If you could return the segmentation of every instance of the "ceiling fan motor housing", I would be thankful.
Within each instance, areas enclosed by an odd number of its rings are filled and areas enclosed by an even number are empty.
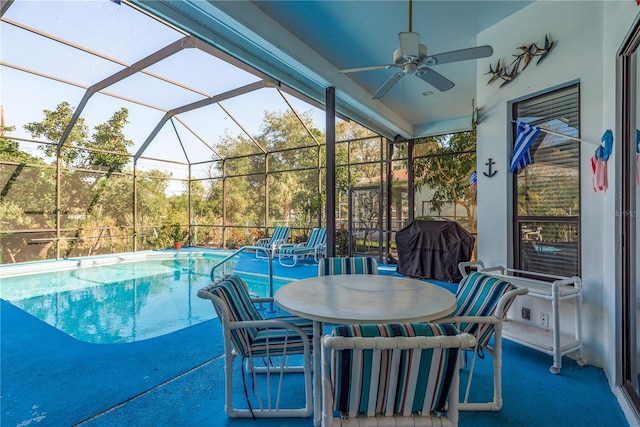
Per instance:
[[[398,48],[394,51],[393,60],[394,64],[401,66],[407,63],[413,63],[418,66],[427,56],[427,47],[423,44],[419,44],[419,53],[418,57],[412,56],[414,55],[408,56],[402,56],[402,48]]]

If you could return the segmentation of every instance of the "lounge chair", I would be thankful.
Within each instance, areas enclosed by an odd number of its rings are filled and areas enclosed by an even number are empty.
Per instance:
[[[270,252],[272,257],[276,255],[278,250],[282,245],[287,243],[289,237],[290,231],[290,227],[286,226],[279,226],[274,229],[271,237],[267,238],[263,238],[258,240],[255,245],[263,248],[267,251]],[[267,259],[268,257],[264,251],[260,250],[256,250],[256,258],[260,258]]]
[[[348,274],[369,274],[378,275],[378,270],[376,259],[370,257],[325,257],[319,261],[318,268],[318,276]]]
[[[222,324],[224,344],[225,366],[225,412],[230,418],[247,417],[309,417],[312,412],[311,358],[313,325],[311,321],[295,316],[286,316],[263,319],[254,304],[274,301],[270,298],[251,299],[245,282],[238,275],[229,275],[199,290],[197,295],[202,298],[211,300]],[[233,363],[237,355],[244,360],[251,379],[243,377],[243,382],[250,382],[258,404],[251,405],[247,396],[248,409],[233,407]],[[304,374],[304,386],[305,406],[297,408],[288,406],[281,397],[283,374],[288,372]],[[302,359],[302,366],[289,366],[289,356],[295,356]]]
[[[292,267],[296,265],[299,260],[312,256],[317,263],[326,253],[326,228],[314,228],[311,233],[307,242],[302,243],[295,245],[291,244],[283,245],[278,249],[278,257],[281,265],[287,267]]]
[[[461,347],[473,347],[476,338],[466,333],[459,333],[453,324],[413,324],[357,325],[336,327],[331,335],[325,336],[322,341],[322,426],[327,427],[335,425],[350,426],[458,426],[458,412],[457,408],[460,365],[458,359]]]

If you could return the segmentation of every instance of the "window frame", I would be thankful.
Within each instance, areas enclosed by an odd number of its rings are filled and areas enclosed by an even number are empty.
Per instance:
[[[526,270],[523,261],[523,241],[521,235],[521,224],[530,223],[575,224],[577,234],[576,241],[576,271],[569,275],[581,275],[582,266],[581,261],[582,223],[582,199],[581,194],[582,180],[581,155],[582,148],[579,142],[577,146],[578,174],[578,181],[577,188],[579,211],[578,215],[566,216],[554,216],[518,215],[518,173],[513,173],[511,179],[511,204],[512,228],[511,232],[512,248],[512,266],[516,269]],[[542,97],[548,96],[554,93],[570,90],[573,88],[577,88],[577,106],[578,124],[577,128],[578,134],[575,138],[580,138],[581,131],[580,127],[581,113],[580,81],[573,81],[568,83],[520,98],[509,103],[509,113],[511,118],[510,139],[509,147],[510,159],[515,145],[518,114],[518,106],[526,102],[530,102]],[[538,271],[544,273],[562,275],[567,274],[557,271]]]

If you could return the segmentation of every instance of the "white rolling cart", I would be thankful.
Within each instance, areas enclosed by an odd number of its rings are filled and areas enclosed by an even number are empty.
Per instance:
[[[553,364],[550,368],[551,373],[558,374],[562,366],[562,356],[575,352],[577,356],[577,363],[581,366],[585,366],[586,362],[583,357],[583,347],[581,323],[582,288],[581,280],[578,276],[564,277],[507,268],[501,266],[485,267],[482,261],[463,262],[459,264],[460,271],[466,276],[468,267],[474,267],[486,274],[497,276],[519,287],[525,287],[529,289],[528,296],[550,301],[552,306],[548,329],[529,322],[520,321],[513,318],[504,318],[502,336],[512,341],[553,356]],[[573,335],[560,332],[560,315],[563,305],[572,301],[575,305],[575,326]],[[520,277],[521,273],[528,277]]]

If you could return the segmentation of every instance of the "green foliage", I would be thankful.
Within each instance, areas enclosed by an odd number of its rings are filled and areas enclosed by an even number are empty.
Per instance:
[[[188,212],[191,207],[192,239],[199,232],[200,242],[222,243],[223,225],[227,247],[235,248],[252,243],[262,234],[266,215],[270,226],[285,225],[308,230],[317,225],[326,201],[326,191],[317,192],[324,179],[325,151],[323,133],[312,126],[309,112],[297,116],[289,111],[266,112],[258,135],[224,135],[213,148],[225,161],[216,158],[211,167],[210,180],[185,182],[184,193],[169,193],[171,174],[160,170],[137,169],[134,186],[133,170],[128,167],[131,157],[127,152],[134,143],[123,136],[129,112],[123,107],[104,123],[95,126],[91,134],[83,118],[79,118],[59,154],[61,162],[60,213],[64,237],[71,237],[61,242],[63,255],[82,255],[131,250],[133,228],[135,223],[137,248],[160,248],[169,246],[175,241],[184,241],[188,234]],[[45,157],[33,156],[20,149],[20,144],[7,138],[0,138],[1,160],[0,177],[5,184],[1,199],[0,219],[5,230],[56,229],[56,169],[51,165],[57,153],[57,145],[75,110],[64,101],[53,110],[44,110],[44,120],[24,125],[33,137],[52,142],[41,147]],[[336,147],[336,187],[343,195],[352,187],[380,179],[381,139],[355,123],[337,122],[336,140],[360,139],[349,143],[338,143]],[[40,245],[39,253],[34,255],[35,245],[28,244],[33,235],[17,236],[14,242],[3,237],[3,256],[11,260],[23,261],[51,255],[53,245]],[[360,223],[375,221],[380,215],[376,196],[363,193],[358,202]],[[265,192],[268,187],[269,211],[265,216],[266,203]],[[137,205],[133,206],[135,188]],[[264,176],[268,164],[269,174]]]
[[[104,168],[121,172],[130,160],[126,148],[133,146],[133,141],[125,139],[123,131],[124,127],[127,123],[128,113],[127,108],[121,108],[106,122],[96,126],[94,134],[89,139],[89,130],[83,118],[79,117],[68,136],[64,142],[60,155],[63,164],[69,167],[84,168]],[[39,122],[31,122],[23,127],[36,139],[43,138],[55,144],[42,147],[46,156],[55,158],[57,146],[73,116],[74,110],[68,102],[62,102],[53,110],[44,110],[44,119]]]
[[[15,131],[15,126],[0,126],[0,151],[0,160],[22,163],[37,163],[41,164],[45,163],[39,158],[31,155],[30,154],[20,150],[20,145],[17,141],[4,137],[4,133],[9,133]]]
[[[45,139],[57,145],[60,140],[73,115],[73,109],[68,102],[61,102],[55,110],[43,110],[45,117],[41,122],[33,122],[24,126],[24,129],[30,132],[33,138],[38,139]],[[85,147],[88,137],[88,128],[85,123],[83,118],[80,117],[76,122],[65,142],[66,146],[72,148]],[[61,153],[61,159],[63,163],[70,166],[76,164],[82,164],[81,151],[70,149]],[[56,145],[48,145],[40,148],[42,148],[48,157],[55,158],[57,148]]]
[[[87,148],[94,148],[102,151],[92,151],[87,154],[87,164],[94,167],[102,167],[118,171],[122,171],[129,162],[128,148],[133,146],[133,141],[126,139],[123,132],[124,127],[128,123],[128,110],[122,107],[119,111],[115,112],[111,118],[105,123],[96,126],[94,135],[92,135],[93,139],[87,142]],[[116,153],[125,153],[124,155]]]
[[[175,242],[183,242],[184,240],[187,236],[188,235],[188,231],[182,228],[179,223],[174,223],[170,228],[170,236],[174,243]]]
[[[227,231],[227,240],[226,244],[229,249],[238,249],[248,243],[246,240],[243,230],[235,228],[233,228]]]
[[[476,131],[470,131],[451,135],[445,135],[427,138],[417,141],[416,145],[421,144],[419,148],[422,157],[415,159],[414,166],[415,181],[416,189],[426,186],[433,191],[431,212],[439,212],[445,204],[457,204],[466,208],[468,224],[473,228],[469,231],[475,232],[476,188],[470,186],[469,179],[476,167]]]

